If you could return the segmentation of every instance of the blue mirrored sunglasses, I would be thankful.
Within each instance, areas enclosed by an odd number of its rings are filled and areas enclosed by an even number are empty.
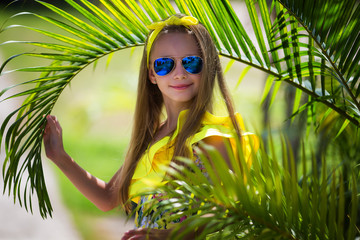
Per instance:
[[[175,60],[171,58],[166,57],[164,58],[159,58],[154,61],[154,70],[156,74],[160,76],[164,76],[170,73],[175,67]],[[182,64],[184,68],[188,73],[193,74],[197,74],[201,72],[202,70],[203,62],[202,58],[201,58],[197,56],[187,56],[189,57],[184,57],[182,60]]]

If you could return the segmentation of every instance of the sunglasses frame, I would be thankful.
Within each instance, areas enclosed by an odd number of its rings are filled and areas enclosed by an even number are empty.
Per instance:
[[[169,57],[162,57],[155,59],[153,63],[153,66],[155,74],[159,76],[165,76],[171,73],[176,67],[177,62],[175,58]],[[187,73],[192,74],[198,74],[202,72],[203,65],[203,61],[202,57],[194,55],[188,55],[190,56],[186,56],[182,58],[181,59],[181,64],[183,68],[184,68]],[[155,70],[155,64],[158,59],[172,59],[174,63],[174,64],[172,68],[167,74],[163,75],[159,75]],[[184,59],[188,57],[195,57],[200,58],[201,62],[201,70],[197,73],[192,73],[185,69],[183,62]]]

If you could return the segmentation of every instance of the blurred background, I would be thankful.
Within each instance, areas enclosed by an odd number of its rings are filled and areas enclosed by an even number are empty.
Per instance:
[[[91,65],[74,78],[71,84],[61,95],[53,112],[58,117],[63,129],[65,149],[76,161],[80,165],[94,175],[106,181],[110,179],[122,164],[130,137],[135,103],[137,82],[139,65],[143,48],[137,48],[118,51],[110,57],[105,57],[96,63]],[[56,167],[44,155],[43,159],[44,171],[50,196],[54,209],[54,214],[52,219],[43,220],[34,208],[34,214],[28,213],[16,203],[6,194],[0,197],[0,239],[119,239],[124,230],[133,228],[132,221],[126,222],[126,217],[120,208],[105,213],[97,209],[94,205],[81,195]],[[284,127],[288,127],[286,108],[283,92],[281,88],[270,110],[269,114],[265,114],[264,107],[261,103],[265,81],[268,75],[253,68],[249,70],[244,79],[239,84],[239,78],[246,65],[231,62],[225,58],[221,58],[226,78],[234,99],[237,110],[243,117],[248,130],[259,134],[263,134],[265,120],[271,123],[272,130],[276,131]],[[0,26],[24,25],[45,29],[48,24],[35,16],[26,14],[8,18],[14,14],[21,12],[37,12],[48,16],[52,15],[33,1],[19,1],[6,7],[10,1],[0,0]],[[25,40],[54,41],[25,28],[20,27],[0,32],[0,42],[15,40]],[[0,63],[15,54],[36,51],[35,47],[15,43],[10,45],[0,46]],[[9,73],[0,77],[0,89],[34,78],[36,74]],[[42,64],[42,60],[23,57],[12,61],[5,70],[10,70],[26,66],[38,66]],[[0,124],[9,113],[21,104],[21,98],[0,103]],[[240,1],[231,1],[239,16],[243,16],[246,22],[247,17],[246,10]],[[65,5],[64,1],[50,1],[59,6]],[[1,166],[5,158],[1,154]],[[32,201],[36,206],[36,198]],[[247,25],[248,30],[252,26]]]

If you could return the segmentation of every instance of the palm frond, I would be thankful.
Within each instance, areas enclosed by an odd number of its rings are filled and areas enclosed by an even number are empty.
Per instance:
[[[344,180],[341,169],[327,170],[325,161],[321,172],[317,171],[318,167],[314,155],[311,159],[310,168],[304,145],[302,159],[302,174],[298,175],[295,165],[293,155],[287,153],[291,148],[284,138],[281,140],[283,152],[279,157],[271,146],[271,158],[262,146],[258,155],[254,156],[252,169],[248,170],[241,167],[247,165],[240,152],[238,156],[231,155],[232,168],[231,172],[226,162],[212,146],[201,146],[208,153],[199,155],[207,170],[208,177],[204,176],[193,161],[183,158],[180,165],[173,163],[169,170],[171,177],[166,185],[140,195],[157,194],[161,198],[154,198],[149,202],[144,203],[150,208],[144,215],[156,209],[155,213],[168,212],[159,220],[158,215],[152,216],[153,222],[168,223],[177,219],[187,216],[181,225],[182,232],[175,231],[172,237],[176,239],[181,239],[188,233],[204,226],[199,239],[211,236],[215,239],[341,239],[353,239],[360,234],[356,226],[359,197],[359,188],[355,171],[347,184]],[[345,191],[346,185],[350,186],[351,192]],[[348,195],[351,199],[350,206],[346,200]],[[269,144],[274,145],[273,141],[270,137]],[[235,159],[240,159],[240,163]]]
[[[103,1],[109,7],[109,11],[116,14],[113,18],[97,7],[87,1],[80,1],[87,7],[81,6],[73,1],[69,0],[68,3],[81,14],[86,21],[73,16],[66,11],[45,2],[37,1],[65,20],[62,21],[36,14],[33,15],[63,30],[70,34],[66,36],[50,31],[24,26],[8,26],[7,29],[23,27],[42,34],[57,41],[56,43],[51,43],[31,41],[9,41],[1,44],[5,46],[16,43],[23,43],[43,48],[48,52],[18,54],[10,58],[1,65],[1,75],[13,72],[38,72],[42,74],[39,78],[27,81],[0,91],[2,95],[12,88],[23,86],[29,87],[3,100],[23,96],[27,96],[21,107],[9,115],[2,124],[0,131],[0,140],[4,141],[5,151],[5,160],[3,166],[3,173],[5,184],[4,192],[8,190],[9,194],[13,192],[14,198],[18,197],[20,204],[24,203],[26,210],[31,204],[27,202],[35,191],[38,197],[41,215],[45,217],[52,212],[50,201],[48,197],[42,172],[41,157],[41,146],[45,120],[44,115],[50,114],[59,96],[64,89],[79,72],[98,59],[119,50],[143,45],[147,31],[145,24],[133,15],[127,16],[129,10],[117,2]],[[12,60],[21,56],[26,56],[47,59],[53,62],[46,66],[25,67],[5,72],[5,67]],[[21,202],[20,188],[19,184],[25,171],[29,173],[25,188],[24,195]],[[16,116],[16,121],[10,124],[10,120],[12,116]],[[20,159],[26,154],[25,160]]]
[[[360,42],[359,37],[360,30],[359,25],[359,14],[360,6],[357,1],[324,2],[320,1],[303,1],[301,5],[296,1],[279,1],[277,14],[277,21],[273,26],[273,34],[280,36],[274,40],[280,39],[282,41],[281,50],[284,50],[284,56],[280,61],[286,60],[286,62],[293,61],[294,65],[290,68],[283,68],[281,79],[285,80],[289,79],[294,86],[298,85],[302,86],[304,91],[314,97],[316,101],[322,102],[339,113],[357,126],[359,126],[359,112],[360,106],[357,94],[358,90],[355,86],[359,81],[359,77],[355,66],[359,66],[360,60],[360,55],[358,51]],[[335,105],[335,108],[329,105]],[[276,48],[271,51],[277,50]]]

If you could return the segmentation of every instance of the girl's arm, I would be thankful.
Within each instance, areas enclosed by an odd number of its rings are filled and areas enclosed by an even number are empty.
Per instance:
[[[45,148],[46,156],[53,161],[68,178],[81,193],[93,203],[102,211],[108,211],[118,206],[119,205],[118,196],[119,183],[117,180],[122,168],[117,171],[110,181],[107,183],[93,176],[88,172],[81,168],[64,150],[62,136],[62,129],[55,116],[48,115],[47,118],[47,123],[43,138]]]

